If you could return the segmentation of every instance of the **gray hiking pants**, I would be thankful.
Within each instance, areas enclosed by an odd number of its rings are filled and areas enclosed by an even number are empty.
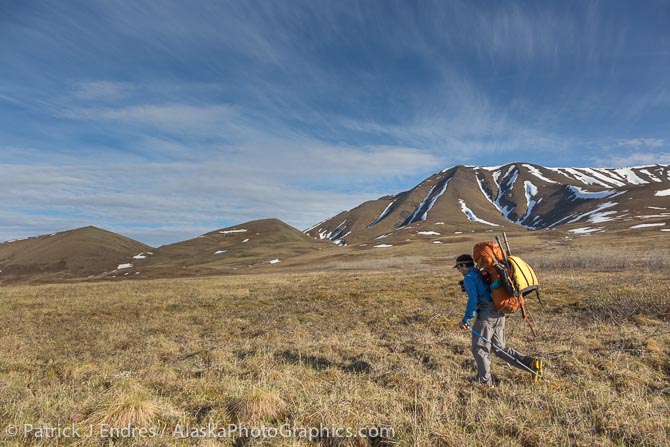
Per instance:
[[[531,365],[533,358],[519,353],[511,348],[506,347],[505,336],[505,318],[504,314],[491,310],[486,309],[479,312],[472,328],[486,339],[491,341],[497,347],[492,347],[490,343],[473,334],[472,339],[472,351],[477,365],[478,371],[476,381],[488,384],[491,384],[491,352],[511,365],[527,371],[521,364],[527,367]]]

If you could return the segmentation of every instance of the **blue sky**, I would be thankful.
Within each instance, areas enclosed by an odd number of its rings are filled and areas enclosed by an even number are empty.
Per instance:
[[[670,3],[666,1],[564,1],[560,2],[426,1],[24,1],[0,0],[0,241],[94,224],[155,246],[186,239],[212,230],[258,218],[277,217],[302,230],[364,201],[408,189],[431,174],[456,164],[495,165],[521,160],[547,166],[615,167],[670,162]]]

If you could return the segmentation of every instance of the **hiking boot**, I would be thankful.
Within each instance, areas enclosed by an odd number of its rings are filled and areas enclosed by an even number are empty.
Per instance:
[[[539,381],[543,376],[543,364],[542,359],[538,358],[533,358],[530,365],[530,370],[533,371],[533,381]]]
[[[492,380],[486,381],[479,380],[476,378],[474,378],[470,380],[470,384],[471,383],[473,388],[491,389],[495,387]]]

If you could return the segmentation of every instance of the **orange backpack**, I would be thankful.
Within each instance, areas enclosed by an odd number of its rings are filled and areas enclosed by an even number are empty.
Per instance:
[[[473,259],[480,269],[488,273],[492,295],[494,309],[503,313],[514,313],[521,309],[523,318],[529,325],[533,334],[538,336],[529,319],[530,315],[525,305],[524,296],[532,291],[536,291],[539,299],[539,293],[536,286],[521,289],[514,279],[515,264],[507,260],[510,258],[509,247],[506,253],[496,237],[497,242],[489,241],[477,243],[473,249]],[[534,282],[538,283],[536,277]],[[505,244],[507,239],[505,234]]]
[[[510,285],[505,269],[503,252],[498,242],[488,241],[477,243],[473,249],[473,258],[478,267],[486,271],[490,278],[492,297],[495,310],[505,313],[515,313],[519,308],[523,300],[523,296],[516,296]]]

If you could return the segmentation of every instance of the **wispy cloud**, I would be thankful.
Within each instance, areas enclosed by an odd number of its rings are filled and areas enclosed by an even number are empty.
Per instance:
[[[625,167],[646,165],[665,164],[670,164],[670,152],[650,153],[637,152],[624,155],[615,155],[605,161],[601,161],[600,164],[606,167]]]
[[[118,100],[123,98],[130,94],[133,90],[133,86],[128,83],[105,81],[90,81],[77,84],[73,88],[72,96],[77,99],[84,100]]]
[[[211,150],[205,151],[199,160],[139,164],[122,162],[98,163],[93,159],[78,160],[61,156],[58,166],[40,163],[0,165],[0,185],[7,199],[3,205],[8,212],[37,216],[42,225],[31,224],[27,229],[46,233],[84,222],[120,229],[124,233],[155,245],[175,241],[168,238],[183,226],[183,236],[196,236],[187,233],[196,221],[203,231],[258,218],[277,217],[298,228],[306,228],[328,216],[388,193],[379,186],[383,179],[402,177],[421,169],[430,169],[437,165],[435,158],[412,148],[372,147],[368,148],[338,147],[302,142],[306,145],[293,151],[269,153],[256,147],[231,153],[216,153]],[[14,238],[15,222],[0,221],[0,238]],[[290,142],[273,141],[272,147],[289,148]],[[147,225],[157,227],[146,236]]]
[[[617,146],[622,147],[630,147],[639,148],[644,147],[657,148],[661,147],[665,145],[665,141],[663,139],[645,138],[635,138],[633,139],[619,140],[621,141],[617,142]]]
[[[169,163],[171,164],[119,165],[104,166],[92,165],[62,166],[26,165],[0,166],[3,182],[2,186],[8,198],[4,203],[5,213],[29,216],[32,223],[20,233],[26,236],[25,230],[38,230],[42,233],[60,230],[87,222],[105,227],[125,229],[124,233],[133,236],[133,227],[183,228],[184,235],[197,221],[200,228],[225,226],[256,218],[279,217],[296,226],[305,228],[314,222],[305,219],[305,215],[320,215],[344,208],[350,201],[371,197],[365,194],[346,194],[329,191],[310,192],[262,177],[251,179],[245,178],[245,174],[235,175],[235,168],[215,163]],[[1,221],[0,232],[6,238],[14,238],[10,231],[15,230],[17,219]],[[170,242],[158,229],[147,242],[157,244]],[[304,211],[295,214],[295,204],[299,202]],[[32,178],[43,179],[36,182]]]
[[[455,163],[492,164],[523,160],[547,165],[600,163],[605,159],[621,165],[666,161],[667,119],[670,108],[667,58],[647,50],[670,38],[658,8],[612,7],[596,2],[574,4],[513,2],[425,1],[420,8],[408,2],[259,1],[186,3],[179,1],[88,2],[85,6],[49,0],[37,4],[8,6],[1,18],[0,58],[8,69],[0,72],[0,185],[8,198],[0,219],[0,237],[14,238],[18,221],[29,232],[37,229],[33,220],[20,217],[39,215],[45,232],[87,222],[122,230],[152,243],[167,242],[184,228],[184,235],[254,218],[278,217],[302,229],[371,197],[403,191],[428,175]]]
[[[202,105],[196,106],[184,104],[167,104],[163,105],[152,104],[134,105],[126,107],[76,108],[63,111],[61,117],[80,120],[103,121],[108,121],[114,124],[141,128],[147,131],[158,130],[167,133],[186,133],[191,134],[207,132],[211,133],[221,129],[234,118],[236,113],[233,107],[222,105]]]

